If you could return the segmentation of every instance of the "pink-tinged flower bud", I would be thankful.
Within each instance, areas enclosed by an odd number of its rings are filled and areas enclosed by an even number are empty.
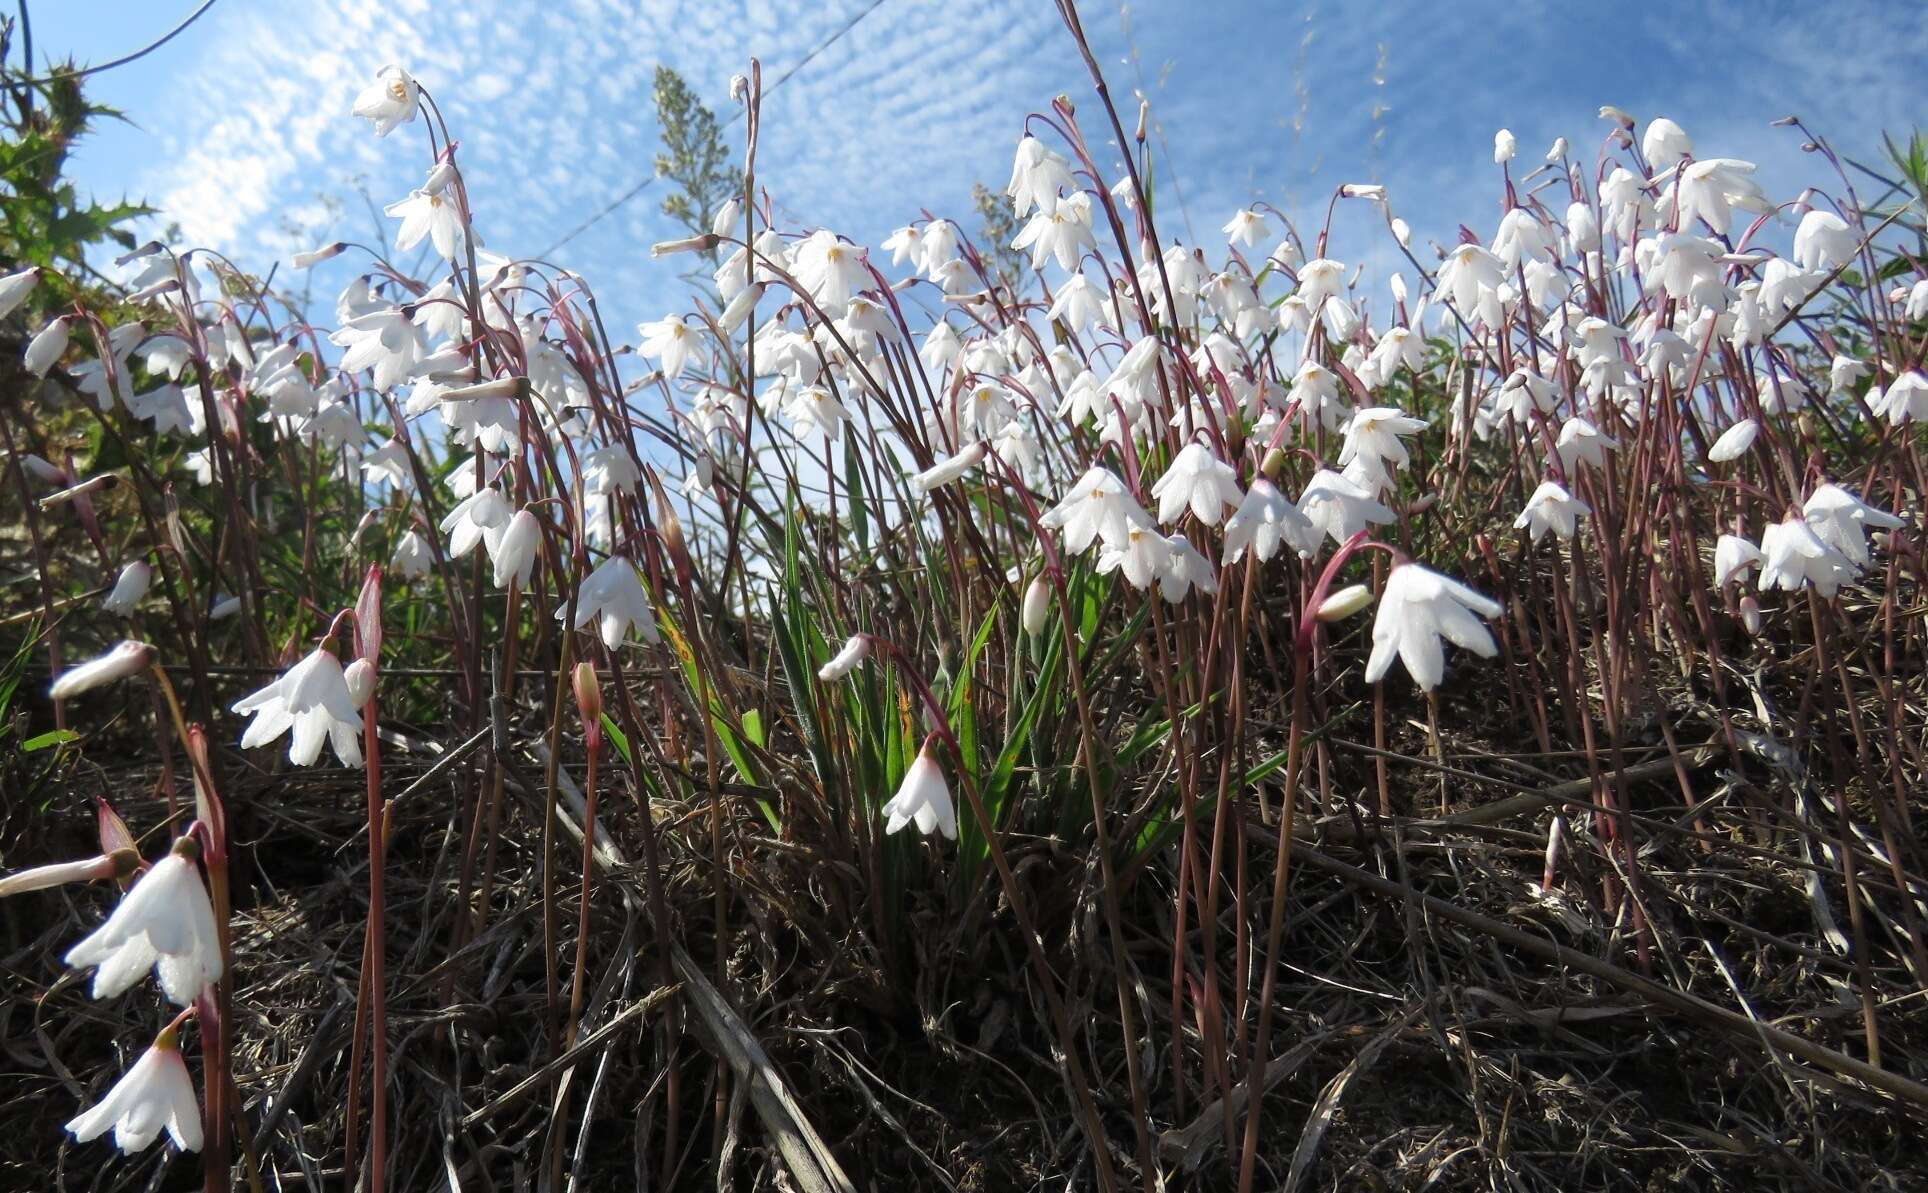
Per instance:
[[[1557,814],[1553,817],[1549,830],[1544,859],[1542,890],[1551,891],[1555,886],[1559,861],[1565,833],[1565,818],[1563,814]]]
[[[1759,636],[1762,628],[1762,610],[1753,595],[1743,596],[1739,603],[1740,616],[1744,628],[1750,636]]]
[[[374,665],[366,658],[357,658],[344,668],[343,676],[352,706],[358,710],[365,708],[375,692],[378,678]]]
[[[36,454],[30,453],[21,456],[21,463],[28,473],[38,481],[45,484],[61,484],[65,482],[68,475],[65,470]]]
[[[1032,580],[1023,597],[1021,612],[1021,621],[1025,633],[1036,636],[1045,629],[1051,608],[1052,588],[1046,576],[1040,575]]]
[[[868,655],[871,641],[863,633],[852,636],[840,650],[818,670],[817,677],[821,682],[830,683],[842,678],[855,669]]]
[[[586,660],[577,663],[572,676],[573,693],[586,731],[600,732],[603,705],[599,677],[592,663]]]
[[[291,263],[293,268],[304,270],[322,262],[329,260],[343,252],[349,246],[344,242],[338,241],[312,250],[298,253],[293,256]]]
[[[123,679],[143,671],[153,660],[155,648],[145,643],[127,639],[105,654],[62,673],[52,684],[49,695],[53,700],[65,700],[97,687]]]
[[[1333,623],[1345,620],[1370,606],[1373,600],[1372,592],[1363,584],[1353,584],[1329,595],[1315,611],[1315,617],[1320,622]]]

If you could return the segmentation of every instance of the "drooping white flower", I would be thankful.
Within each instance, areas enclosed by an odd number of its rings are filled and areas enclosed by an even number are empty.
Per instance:
[[[1821,539],[1805,518],[1797,514],[1766,528],[1762,542],[1764,559],[1758,585],[1761,591],[1779,588],[1785,591],[1794,591],[1809,583],[1823,598],[1835,596],[1842,584],[1852,579],[1855,572],[1853,563],[1844,555]]]
[[[402,221],[395,238],[395,252],[407,252],[425,238],[429,239],[438,255],[446,261],[453,262],[461,250],[464,228],[460,213],[454,200],[447,194],[417,189],[403,199],[384,207],[385,214]]]
[[[1492,327],[1502,322],[1504,311],[1499,295],[1507,283],[1506,267],[1501,259],[1478,244],[1462,242],[1449,252],[1435,275],[1436,287],[1462,315],[1470,319],[1477,318]]]
[[[508,589],[512,582],[518,587],[526,588],[539,553],[541,530],[536,518],[528,509],[521,509],[513,515],[499,537],[487,544],[493,568],[492,576],[495,588]]]
[[[1642,153],[1653,170],[1663,171],[1676,165],[1685,157],[1693,153],[1693,141],[1678,123],[1664,117],[1658,117],[1649,123],[1643,135],[1641,145]]]
[[[1206,594],[1215,594],[1218,590],[1216,575],[1210,563],[1189,541],[1183,533],[1174,533],[1165,538],[1168,549],[1163,569],[1158,579],[1161,596],[1169,603],[1179,603],[1193,587]]]
[[[1126,523],[1123,532],[1115,539],[1108,539],[1095,566],[1099,575],[1119,571],[1133,588],[1148,589],[1168,567],[1171,548],[1169,542],[1159,533],[1151,519],[1134,505],[1125,515]]]
[[[1394,521],[1394,513],[1381,503],[1361,484],[1329,469],[1320,469],[1308,482],[1297,505],[1304,517],[1336,543],[1343,543],[1369,524],[1386,524]]]
[[[55,700],[66,700],[92,689],[135,675],[147,668],[154,656],[153,646],[127,639],[103,655],[62,672],[49,688],[49,696]]]
[[[1583,463],[1596,468],[1604,468],[1606,452],[1619,446],[1618,441],[1597,429],[1590,421],[1578,416],[1572,416],[1562,425],[1555,447],[1565,468],[1570,472]]]
[[[109,613],[122,616],[131,614],[148,591],[152,577],[151,567],[145,561],[136,560],[127,564],[120,573],[112,590],[102,603],[102,609]]]
[[[422,536],[412,529],[402,535],[395,548],[390,561],[397,574],[405,578],[419,577],[428,574],[433,564],[433,556],[430,546]]]
[[[7,316],[27,298],[37,284],[41,274],[40,267],[29,267],[0,278],[0,318]]]
[[[1869,528],[1895,529],[1904,525],[1901,519],[1887,512],[1864,504],[1850,492],[1831,482],[1816,488],[1801,508],[1804,517],[1820,540],[1844,556],[1857,567],[1865,567],[1872,561],[1865,534]]]
[[[866,635],[858,634],[848,639],[844,646],[817,671],[817,678],[822,682],[833,682],[847,675],[857,667],[869,653],[870,640]]]
[[[360,93],[354,102],[352,115],[372,120],[376,136],[384,137],[397,126],[414,121],[419,109],[419,88],[415,80],[402,67],[390,65],[382,68],[378,73],[375,81]]]
[[[1254,478],[1251,487],[1225,525],[1222,566],[1238,562],[1249,548],[1260,562],[1267,561],[1276,554],[1281,544],[1288,544],[1304,558],[1315,554],[1322,532],[1265,476]]]
[[[1830,272],[1853,258],[1861,241],[1851,226],[1837,214],[1818,208],[1807,212],[1800,221],[1793,242],[1794,259],[1803,269]]]
[[[1269,226],[1264,216],[1248,207],[1237,211],[1220,230],[1228,237],[1228,244],[1253,246],[1270,237]]]
[[[1402,437],[1415,433],[1426,426],[1426,420],[1412,417],[1396,407],[1372,407],[1357,411],[1347,425],[1338,461],[1342,466],[1357,462],[1361,464],[1364,475],[1374,480],[1383,488],[1391,485],[1391,470],[1405,467],[1410,461],[1410,455]]]
[[[841,315],[852,295],[864,289],[871,279],[865,264],[866,249],[842,240],[826,229],[817,229],[795,247],[795,276],[823,310],[833,317]]]
[[[638,351],[656,359],[666,378],[673,380],[680,377],[698,347],[698,338],[681,316],[671,315],[656,321],[640,324],[638,330],[643,339]]]
[[[421,357],[422,347],[418,330],[400,308],[385,308],[362,314],[346,322],[330,336],[330,341],[345,349],[338,366],[349,374],[371,368],[376,389],[389,389],[407,379]]]
[[[880,247],[891,252],[893,266],[900,266],[908,262],[921,268],[923,243],[923,234],[915,225],[906,225],[895,230],[882,242]]]
[[[410,462],[406,448],[399,439],[390,438],[375,450],[364,455],[361,462],[361,470],[364,477],[376,482],[384,482],[398,489],[407,489],[410,475]]]
[[[792,432],[800,439],[819,435],[833,444],[838,441],[843,427],[848,420],[848,413],[831,391],[821,386],[812,385],[797,388],[784,403],[783,412],[790,423]]]
[[[1010,244],[1013,250],[1029,252],[1033,269],[1041,269],[1046,259],[1054,259],[1062,270],[1075,271],[1084,253],[1095,248],[1089,195],[1080,192],[1041,206]]]
[[[1912,421],[1928,421],[1928,378],[1920,370],[1912,369],[1903,373],[1887,386],[1878,403],[1870,393],[1870,405],[1877,417],[1884,417],[1897,427]]]
[[[1026,134],[1019,142],[1014,159],[1013,171],[1006,192],[1012,201],[1015,216],[1022,219],[1033,206],[1047,209],[1054,205],[1060,190],[1075,189],[1075,184],[1068,163],[1064,157],[1047,147],[1035,137]]]
[[[1498,652],[1494,639],[1480,618],[1498,618],[1502,606],[1459,582],[1412,562],[1395,566],[1386,580],[1372,634],[1373,643],[1365,675],[1367,683],[1382,681],[1396,655],[1423,691],[1431,691],[1442,680],[1444,665],[1441,637],[1482,657],[1491,658]]]
[[[1227,507],[1236,508],[1241,501],[1235,470],[1215,456],[1205,444],[1195,441],[1185,446],[1175,455],[1162,477],[1152,486],[1151,495],[1158,500],[1157,518],[1160,523],[1170,525],[1182,518],[1187,508],[1207,526],[1217,526]]]
[[[102,925],[67,951],[64,960],[69,967],[96,970],[90,991],[95,999],[114,997],[128,989],[151,967],[166,997],[178,1006],[190,1005],[206,986],[221,977],[223,962],[212,906],[194,860],[198,852],[189,838],[180,838],[168,857],[156,863],[131,886]]]
[[[1572,496],[1565,487],[1549,479],[1537,487],[1514,523],[1515,529],[1528,529],[1531,542],[1537,543],[1549,530],[1562,540],[1570,539],[1575,532],[1578,518],[1592,513],[1586,505]]]
[[[346,683],[343,667],[336,655],[325,647],[318,647],[277,679],[231,706],[233,712],[253,717],[240,743],[244,750],[270,743],[291,730],[289,760],[300,767],[315,764],[325,739],[344,766],[362,766],[359,738],[361,720]]]
[[[1751,418],[1740,421],[1723,432],[1710,447],[1707,454],[1708,460],[1715,463],[1725,463],[1739,458],[1751,448],[1760,431],[1760,426],[1757,420]]]
[[[1733,534],[1723,534],[1718,537],[1714,554],[1715,579],[1717,587],[1726,585],[1730,580],[1745,577],[1747,571],[1764,563],[1766,557],[1758,546],[1744,537]]]
[[[632,627],[637,628],[645,642],[654,643],[661,640],[649,595],[641,583],[634,564],[624,556],[612,555],[595,569],[582,583],[578,591],[574,628],[582,629],[593,620],[598,621],[602,642],[611,651],[618,649]],[[556,611],[558,622],[567,619],[568,607],[566,603]]]
[[[510,519],[511,509],[501,490],[485,485],[454,506],[440,523],[440,530],[450,535],[449,556],[459,558],[467,554],[479,543],[487,542],[492,555],[494,550],[494,539],[500,535]]]
[[[1063,549],[1070,554],[1082,553],[1098,540],[1108,544],[1123,541],[1131,511],[1142,513],[1121,480],[1107,468],[1094,467],[1087,470],[1058,503],[1039,518],[1040,526],[1063,531]]]
[[[30,340],[24,354],[24,368],[36,377],[43,377],[66,350],[70,337],[70,323],[68,317],[62,316],[51,321]]]
[[[198,1151],[203,1143],[201,1116],[192,1081],[171,1029],[157,1039],[101,1100],[68,1122],[64,1128],[79,1142],[87,1143],[113,1128],[115,1144],[126,1155],[146,1150],[164,1129],[183,1151]]]
[[[896,793],[881,809],[886,818],[885,831],[887,835],[896,833],[909,824],[915,824],[919,832],[927,836],[940,831],[946,838],[955,840],[957,835],[956,818],[947,783],[939,765],[927,747],[922,749],[906,771]]]
[[[1697,217],[1717,235],[1725,236],[1730,231],[1733,210],[1737,208],[1759,213],[1768,210],[1770,206],[1759,184],[1752,177],[1756,164],[1736,159],[1710,158],[1693,161],[1680,169],[1673,183],[1663,195],[1661,205],[1663,214],[1677,208],[1680,230],[1686,231]]]

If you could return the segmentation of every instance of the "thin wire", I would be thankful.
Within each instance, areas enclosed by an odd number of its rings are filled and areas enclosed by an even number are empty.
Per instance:
[[[573,228],[558,240],[537,255],[542,258],[550,258],[559,249],[633,199],[659,180],[662,175],[651,173]],[[883,4],[886,0],[872,0],[872,2],[781,74],[765,90],[765,94],[772,93],[802,68],[841,38]],[[726,128],[745,114],[740,106],[722,125]]]
[[[103,63],[67,71],[62,71],[39,78],[30,78],[16,81],[16,85],[37,85],[84,77],[131,63],[162,47],[188,28],[212,7],[217,0],[204,0],[197,8],[168,32],[155,41],[125,56]]]

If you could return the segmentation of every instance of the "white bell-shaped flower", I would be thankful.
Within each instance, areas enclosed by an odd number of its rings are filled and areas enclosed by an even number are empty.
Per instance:
[[[626,556],[612,555],[594,570],[582,583],[578,591],[574,628],[583,629],[593,620],[598,622],[601,638],[608,649],[615,650],[622,644],[632,627],[638,629],[644,641],[652,643],[661,640],[652,605],[631,561]],[[556,612],[559,622],[567,617],[568,607],[566,603]]]
[[[362,762],[358,736],[362,725],[339,659],[331,650],[321,646],[265,687],[235,703],[230,711],[252,715],[252,720],[241,741],[242,749],[251,749],[273,741],[292,729],[288,758],[296,765],[313,765],[326,740],[344,766],[361,766]]]
[[[224,971],[220,943],[211,903],[194,861],[198,853],[190,839],[181,838],[168,857],[152,866],[125,894],[105,923],[70,949],[64,959],[70,967],[96,969],[90,992],[95,999],[114,997],[131,987],[151,967],[166,997],[176,1005],[187,1006]]]
[[[1501,613],[1501,605],[1455,580],[1412,562],[1393,567],[1384,587],[1372,633],[1373,644],[1364,678],[1371,684],[1382,680],[1396,655],[1423,691],[1432,691],[1443,677],[1442,637],[1482,657],[1492,658],[1498,651],[1493,637],[1480,618],[1492,619]]]
[[[1187,508],[1206,526],[1216,526],[1228,507],[1235,508],[1241,503],[1235,470],[1215,456],[1209,447],[1200,442],[1191,442],[1178,452],[1150,492],[1158,501],[1157,517],[1161,524],[1170,525],[1182,518]]]
[[[883,807],[886,834],[894,834],[909,824],[915,824],[919,832],[927,836],[938,831],[954,841],[957,835],[956,818],[947,783],[937,762],[927,747],[921,750],[906,772],[895,795]]]
[[[80,1143],[90,1142],[112,1128],[116,1147],[128,1155],[144,1150],[165,1130],[183,1151],[198,1151],[203,1143],[201,1115],[190,1074],[178,1048],[173,1028],[168,1030],[146,1051],[101,1100],[68,1122],[65,1128]]]

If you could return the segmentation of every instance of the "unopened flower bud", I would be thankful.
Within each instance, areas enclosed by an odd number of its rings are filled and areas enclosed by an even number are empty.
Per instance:
[[[437,195],[445,191],[456,178],[456,169],[452,161],[444,160],[437,163],[430,171],[421,189],[428,194]]]
[[[53,320],[32,338],[24,354],[24,364],[27,371],[38,377],[43,377],[64,352],[69,342],[69,317],[63,316]]]
[[[1043,574],[1032,580],[1023,597],[1021,612],[1021,620],[1024,631],[1031,635],[1037,635],[1045,629],[1049,615],[1052,591],[1050,583]]]
[[[1323,601],[1315,612],[1315,618],[1320,622],[1333,623],[1347,619],[1371,605],[1374,598],[1370,590],[1363,584],[1352,584],[1330,595]]]
[[[1509,130],[1502,128],[1495,134],[1494,143],[1494,160],[1496,164],[1503,164],[1512,160],[1517,153],[1517,141],[1514,135]]]
[[[1398,243],[1403,247],[1410,247],[1411,232],[1409,224],[1401,218],[1395,216],[1390,222],[1390,227]]]
[[[377,675],[375,667],[367,658],[357,658],[343,669],[343,677],[347,687],[351,704],[358,710],[365,708],[375,692],[377,685]]]
[[[868,656],[871,642],[866,635],[858,634],[852,636],[840,650],[818,670],[817,677],[822,682],[833,682],[849,674]]]
[[[488,399],[526,396],[527,380],[521,377],[506,377],[442,391],[440,398],[443,403]]]
[[[1283,469],[1288,457],[1284,450],[1279,448],[1273,448],[1268,450],[1261,463],[1260,471],[1267,479],[1276,481],[1282,473]]]
[[[139,855],[130,850],[122,850],[113,854],[34,867],[0,878],[0,897],[40,890],[69,883],[119,877],[132,873],[139,863]]]
[[[105,473],[43,497],[38,502],[39,507],[44,509],[113,487],[118,481],[118,477],[111,473]]]
[[[592,663],[585,660],[577,663],[572,675],[573,694],[586,729],[593,725],[599,732],[603,709],[599,677]]]
[[[89,690],[137,674],[150,664],[154,656],[154,648],[145,643],[129,640],[123,642],[102,656],[62,673],[49,690],[53,700],[65,700]]]
[[[1381,184],[1344,184],[1341,189],[1343,197],[1376,200],[1383,200],[1386,196],[1386,188]]]
[[[704,252],[714,249],[720,241],[714,233],[707,233],[699,236],[659,242],[652,245],[650,252],[651,258],[659,258],[680,253],[693,251]]]
[[[729,93],[733,102],[743,103],[747,101],[749,93],[749,80],[743,73],[737,73],[732,75],[729,81]]]
[[[1759,636],[1762,628],[1762,612],[1758,603],[1752,595],[1742,597],[1739,603],[1739,610],[1743,627],[1750,636]]]
[[[338,255],[348,247],[346,243],[338,241],[312,250],[298,253],[293,256],[291,262],[292,268],[304,270]]]

